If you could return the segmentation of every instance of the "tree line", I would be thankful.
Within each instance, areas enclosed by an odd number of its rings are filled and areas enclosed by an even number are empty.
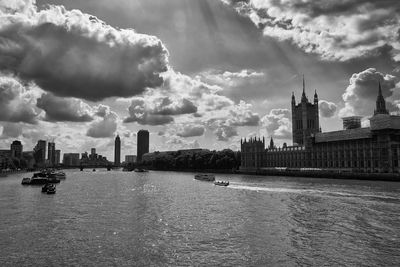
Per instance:
[[[188,151],[182,150],[166,152],[155,152],[144,155],[141,166],[159,170],[199,170],[203,169],[214,170],[237,170],[240,166],[240,152],[235,152],[229,149],[225,149],[221,151],[195,150],[197,151],[190,150]]]

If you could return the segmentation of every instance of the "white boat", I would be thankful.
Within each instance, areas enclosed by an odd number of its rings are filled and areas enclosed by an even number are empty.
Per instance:
[[[27,177],[25,178],[23,178],[21,184],[24,185],[29,185],[31,182],[31,178]]]
[[[223,186],[228,186],[229,185],[229,181],[216,181],[215,180],[214,185]]]
[[[215,181],[215,175],[211,174],[196,174],[195,177],[196,180],[211,181]]]

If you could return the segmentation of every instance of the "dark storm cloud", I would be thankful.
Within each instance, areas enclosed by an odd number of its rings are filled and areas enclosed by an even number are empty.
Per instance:
[[[58,121],[69,122],[85,122],[92,121],[93,119],[90,106],[78,99],[57,97],[49,93],[44,93],[41,97],[37,99],[37,107],[43,109],[46,113],[44,120],[56,122]]]
[[[140,94],[148,87],[156,87],[161,85],[163,81],[159,74],[168,69],[168,52],[160,40],[153,36],[139,34],[131,30],[120,30],[111,27],[91,16],[77,10],[67,11],[61,7],[53,6],[39,12],[33,6],[30,13],[0,13],[2,20],[0,28],[0,69],[12,72],[24,79],[33,81],[43,89],[59,96],[71,96],[96,101],[113,96],[125,97]]]
[[[37,123],[37,114],[34,108],[35,97],[31,94],[31,90],[26,89],[26,86],[19,81],[13,77],[3,76],[2,77],[0,73],[0,121],[15,122],[24,122],[28,123],[33,124]]]

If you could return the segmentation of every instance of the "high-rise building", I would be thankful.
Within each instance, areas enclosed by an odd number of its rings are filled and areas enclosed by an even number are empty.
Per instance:
[[[141,162],[142,158],[143,155],[149,152],[149,132],[146,130],[140,130],[137,135],[137,162]]]
[[[22,157],[23,147],[20,141],[16,140],[12,142],[11,147],[11,157],[20,158]]]
[[[79,153],[64,153],[63,158],[63,164],[66,166],[78,166],[80,163],[79,157]]]
[[[119,166],[121,162],[120,158],[121,154],[121,143],[119,135],[117,135],[117,137],[115,139],[115,143],[114,164],[117,166]]]
[[[34,149],[34,157],[37,165],[41,167],[42,167],[45,165],[46,153],[46,141],[44,140],[39,140],[37,144]]]
[[[54,165],[59,165],[60,163],[60,157],[61,151],[59,150],[55,150],[55,160]]]
[[[54,166],[55,164],[55,160],[56,162],[55,158],[56,154],[55,156],[55,143],[53,142],[49,142],[48,145],[48,152],[47,156],[48,156],[47,158],[50,166]]]

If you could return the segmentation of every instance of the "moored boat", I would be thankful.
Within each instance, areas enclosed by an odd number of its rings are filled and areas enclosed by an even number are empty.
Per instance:
[[[46,193],[49,194],[55,194],[56,192],[56,186],[54,184],[50,184],[47,188],[47,189]]]
[[[23,177],[21,184],[23,185],[27,185],[31,184],[31,178],[27,177],[25,177],[24,179]]]
[[[140,168],[136,168],[135,170],[134,168],[134,172],[148,172],[148,170]]]
[[[223,186],[228,186],[229,185],[229,181],[214,181],[214,185]]]
[[[30,183],[32,185],[38,185],[45,184],[49,182],[49,179],[46,177],[32,177]]]
[[[55,172],[55,177],[59,179],[65,179],[66,177],[66,176],[65,172],[59,171],[60,172]]]
[[[196,180],[211,181],[215,181],[215,175],[211,174],[196,174],[195,177]]]
[[[45,186],[44,184],[41,190],[43,193],[46,193],[48,188],[49,188],[51,184],[50,183],[46,183]]]

